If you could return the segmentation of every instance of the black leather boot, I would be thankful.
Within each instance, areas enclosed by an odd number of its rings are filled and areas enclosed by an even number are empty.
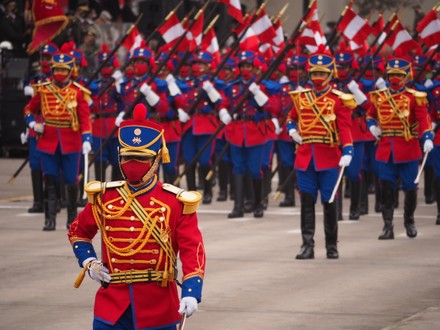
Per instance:
[[[54,231],[56,228],[57,200],[57,189],[56,184],[57,186],[56,178],[53,176],[45,176],[45,221],[43,231]]]
[[[217,201],[226,201],[227,199],[228,186],[230,171],[230,167],[231,167],[230,163],[224,161],[220,161],[218,168],[219,193],[217,199]]]
[[[337,216],[337,207],[335,203],[330,203],[326,202],[323,204],[324,218],[324,223],[325,241],[327,253],[327,259],[338,259],[339,257],[337,246],[338,234],[338,222],[336,218]],[[350,199],[353,194],[353,185],[351,180],[350,185]]]
[[[360,214],[360,194],[361,182],[359,181],[350,181],[350,204],[349,219],[352,220],[359,220]]]
[[[77,210],[78,190],[78,186],[75,184],[66,184],[67,209],[67,217],[66,228],[68,229],[70,228],[70,224],[76,219],[77,215]]]
[[[106,180],[106,166],[102,162],[97,160],[94,164],[95,175],[95,179],[96,181],[105,182]]]
[[[31,170],[31,176],[33,195],[33,205],[32,207],[28,209],[28,213],[42,213],[44,212],[44,208],[43,206],[44,202],[43,179],[43,175],[41,171],[37,170]]]
[[[243,211],[244,189],[244,176],[240,174],[235,174],[233,178],[234,180],[234,187],[235,191],[234,198],[235,196],[234,205],[232,212],[228,214],[228,218],[238,218],[243,217],[244,213]]]
[[[264,216],[264,207],[262,202],[263,194],[263,180],[261,179],[254,179],[252,180],[254,192],[254,203],[255,207],[253,213],[255,218],[260,218]]]
[[[417,231],[415,226],[414,215],[417,203],[417,189],[411,189],[413,190],[408,190],[404,192],[405,197],[404,200],[404,225],[406,229],[407,236],[411,238],[413,238],[417,236]]]
[[[349,197],[350,199],[351,192],[351,188],[350,184],[351,182],[347,179],[346,181],[345,179],[344,189],[344,193],[343,197],[348,199]]]
[[[375,181],[375,211],[376,213],[380,213],[382,210],[382,187],[379,178],[376,178]]]
[[[188,168],[187,168],[186,172],[187,190],[190,191],[194,191],[197,189],[196,184],[195,172],[196,168],[195,165],[193,165]]]
[[[202,177],[201,180],[203,180],[203,196],[202,203],[205,204],[211,204],[212,200],[212,179],[206,180],[206,177],[209,172],[209,168],[203,168],[201,169],[201,173]]]
[[[435,182],[434,170],[432,166],[425,166],[423,173],[424,175],[424,191],[425,203],[428,204],[432,204],[436,201],[435,194],[434,182]]]
[[[377,239],[382,240],[394,239],[393,224],[393,219],[394,207],[395,203],[394,200],[395,194],[395,190],[392,185],[391,181],[383,181],[381,186],[382,202],[382,215],[384,223],[383,232]]]
[[[315,204],[312,194],[304,192],[300,194],[301,208],[301,216],[300,214],[301,224],[302,245],[299,252],[296,256],[296,258],[301,260],[306,259],[314,259],[314,244],[315,222]]]
[[[436,179],[435,182],[436,199],[437,203],[437,211],[438,213],[436,221],[436,225],[440,225],[440,179]]]
[[[359,210],[360,215],[364,215],[368,214],[369,204],[369,200],[368,196],[369,192],[368,173],[364,171],[362,171],[360,185],[360,195]]]
[[[294,184],[294,180],[292,175],[291,179],[286,183],[284,194],[285,192],[285,199],[279,203],[280,208],[281,207],[291,207],[295,206],[295,199]],[[282,183],[285,183],[288,178],[288,177],[293,169],[292,167],[280,167],[280,172]]]
[[[244,202],[243,209],[244,213],[250,213],[254,211],[254,193],[253,188],[252,179],[249,173],[247,173],[244,178],[244,185],[246,188],[244,191]]]
[[[272,173],[270,169],[268,169],[263,171],[262,187],[261,202],[262,205],[264,210],[267,209],[269,201],[269,195],[271,191]]]
[[[342,184],[340,184],[338,188],[337,197],[336,196],[335,201],[337,208],[337,217],[338,221],[342,221],[343,219],[343,213],[342,215],[343,210],[343,206],[342,189]],[[350,195],[351,197],[351,192]]]

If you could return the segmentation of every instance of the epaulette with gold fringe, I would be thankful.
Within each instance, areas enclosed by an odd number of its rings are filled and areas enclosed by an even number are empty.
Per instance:
[[[427,93],[422,91],[416,90],[409,88],[405,89],[414,96],[416,103],[419,106],[428,104],[427,95]]]
[[[73,84],[74,85],[80,89],[83,93],[90,95],[92,94],[91,91],[80,84],[74,81]]]
[[[196,191],[188,191],[167,183],[162,184],[162,189],[171,193],[175,194],[177,199],[184,204],[183,214],[192,214],[196,212],[200,201],[202,197],[200,193]]]
[[[337,95],[340,100],[342,101],[343,105],[352,109],[357,107],[357,104],[355,100],[354,99],[354,95],[349,93],[345,93],[336,89],[332,89],[332,92],[336,95]]]
[[[87,194],[89,203],[94,204],[96,196],[103,193],[108,189],[112,189],[120,187],[124,185],[125,183],[126,182],[122,180],[120,181],[103,182],[97,181],[91,181],[86,184],[84,188],[84,190]]]

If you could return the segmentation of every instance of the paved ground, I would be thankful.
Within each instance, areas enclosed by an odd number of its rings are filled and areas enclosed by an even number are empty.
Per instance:
[[[281,208],[272,199],[263,219],[249,217],[229,221],[226,216],[233,206],[231,201],[200,207],[199,216],[207,253],[207,268],[203,299],[199,312],[189,318],[185,330],[288,330],[292,329],[319,330],[335,329],[368,330],[372,329],[431,330],[440,329],[440,226],[435,225],[436,205],[425,205],[423,196],[419,193],[419,205],[416,211],[416,222],[419,233],[418,238],[410,239],[405,236],[402,221],[402,205],[395,214],[395,241],[377,241],[382,226],[380,215],[373,212],[357,221],[343,221],[339,223],[340,239],[340,260],[326,260],[323,241],[322,210],[318,204],[315,260],[298,261],[294,258],[300,247],[299,207]],[[59,214],[57,232],[42,232],[43,214],[31,215],[26,212],[31,203],[31,183],[27,166],[12,185],[7,183],[22,159],[0,159],[0,257],[2,261],[0,292],[0,329],[61,329],[66,330],[91,329],[93,301],[97,283],[87,278],[78,290],[72,287],[79,270],[66,237],[64,210]],[[344,215],[347,220],[348,201],[344,200]]]

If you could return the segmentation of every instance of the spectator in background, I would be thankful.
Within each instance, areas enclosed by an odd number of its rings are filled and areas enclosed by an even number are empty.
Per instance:
[[[86,60],[88,64],[87,66],[83,68],[83,74],[85,78],[89,79],[93,75],[97,68],[97,60],[96,62],[97,55],[100,50],[100,46],[97,45],[96,40],[96,36],[93,30],[89,29],[88,33],[84,37],[84,41],[79,48],[84,54]]]
[[[134,12],[132,7],[134,3],[133,0],[126,0],[122,9],[122,21],[125,23],[133,23],[136,21],[137,17],[137,16]]]
[[[96,43],[100,48],[104,44],[108,45],[110,48],[114,48],[116,46],[116,42],[120,39],[121,32],[112,25],[112,16],[107,10],[103,10],[95,21],[91,28],[94,33],[95,31],[96,39]]]
[[[88,13],[89,15],[90,9],[86,3],[79,3],[78,7],[76,8],[74,17],[72,23],[72,29],[71,34],[72,32],[71,40],[73,40],[77,46],[83,44],[84,40],[84,36],[88,33],[89,29],[93,24],[93,20],[89,18]]]
[[[14,57],[27,57],[25,49],[25,44],[27,40],[30,35],[30,31],[25,30],[24,19],[20,12],[17,9],[15,0],[4,0],[2,3],[5,9],[4,17],[1,19],[0,24],[1,36],[3,40],[8,41],[12,44],[13,48],[12,52]]]

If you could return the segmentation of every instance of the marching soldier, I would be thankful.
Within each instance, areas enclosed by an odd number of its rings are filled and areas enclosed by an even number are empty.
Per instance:
[[[238,55],[239,78],[227,86],[225,93],[229,101],[231,109],[235,111],[232,115],[234,119],[226,128],[226,137],[231,145],[231,155],[233,164],[234,184],[235,189],[234,202],[234,206],[232,212],[228,214],[228,218],[234,218],[243,217],[244,197],[244,177],[248,171],[252,179],[253,197],[254,210],[253,214],[255,218],[260,218],[264,216],[264,207],[262,203],[262,156],[267,138],[269,128],[265,120],[269,118],[271,113],[276,113],[279,108],[279,101],[274,97],[268,95],[264,84],[259,85],[255,82],[258,63],[255,53],[250,51],[241,51]],[[237,109],[238,104],[247,89],[250,91],[249,97],[244,102],[241,108]]]
[[[426,154],[433,149],[433,133],[431,129],[431,121],[428,115],[426,93],[408,89],[405,87],[408,81],[412,79],[411,62],[402,56],[394,56],[387,60],[387,80],[390,87],[376,91],[370,92],[371,105],[368,111],[367,121],[370,131],[378,140],[378,145],[376,157],[379,163],[379,175],[382,185],[382,215],[384,223],[383,232],[378,238],[382,240],[394,238],[393,223],[394,199],[394,190],[397,185],[397,179],[401,179],[405,196],[404,205],[404,224],[407,236],[413,238],[417,236],[417,231],[415,226],[414,215],[417,199],[417,186],[414,182],[418,171],[418,163],[422,155],[419,145],[418,134],[420,134],[423,144],[423,150]]]
[[[340,258],[337,247],[338,235],[337,206],[335,202],[329,202],[338,177],[338,172],[349,165],[353,156],[353,151],[351,131],[351,109],[354,105],[353,96],[334,89],[329,84],[336,71],[334,57],[319,48],[317,52],[310,55],[308,59],[309,73],[312,89],[290,92],[294,103],[287,126],[289,134],[298,145],[296,153],[295,165],[301,201],[301,223],[302,245],[296,259],[314,259],[315,207],[318,190],[320,191],[324,212],[325,245],[328,259]]]
[[[66,183],[67,209],[67,228],[77,215],[77,205],[78,191],[77,180],[81,151],[85,154],[91,152],[91,137],[90,110],[84,96],[88,91],[77,83],[71,80],[71,75],[74,65],[74,58],[68,54],[56,53],[52,59],[52,81],[43,83],[35,86],[35,95],[24,108],[24,114],[27,125],[39,135],[37,148],[41,153],[45,182],[45,222],[43,230],[48,231],[55,230],[56,224],[57,202],[56,182],[61,169]],[[43,123],[36,123],[35,116],[41,114],[43,119]]]
[[[168,158],[164,137],[164,131],[161,126],[146,119],[146,107],[139,103],[134,110],[133,119],[128,119],[121,123],[118,137],[120,145],[119,152],[120,165],[125,180],[105,183],[94,181],[89,183],[86,188],[90,202],[78,216],[68,232],[68,236],[79,264],[84,269],[75,286],[79,286],[86,272],[101,285],[97,292],[95,300],[93,329],[175,329],[180,320],[180,313],[189,316],[196,311],[201,300],[202,289],[205,269],[205,252],[196,212],[201,196],[197,191],[188,191],[158,181],[157,171],[161,161],[166,162]],[[177,287],[177,258],[178,254],[182,265],[182,283],[180,304]],[[102,256],[98,257],[91,242],[99,230],[101,234]]]
[[[222,90],[222,86],[223,82],[217,79],[211,82],[210,77],[213,60],[212,54],[202,51],[195,54],[192,58],[192,79],[187,82],[190,87],[189,91],[186,93],[188,102],[186,109],[187,119],[183,126],[182,149],[183,159],[187,167],[194,158],[200,148],[205,145],[217,128],[219,124],[218,117],[226,125],[230,122],[231,118],[226,108],[228,104]],[[211,160],[214,150],[214,142],[204,150],[198,161],[203,179],[203,204],[210,204],[212,200],[212,181],[205,179],[211,167]],[[195,190],[195,164],[186,169],[186,173],[188,189]],[[193,113],[187,113],[192,107],[198,97],[199,93],[202,93],[202,98],[195,108]],[[179,116],[183,119],[184,113]]]
[[[118,154],[117,148],[118,142],[116,135],[111,138],[106,146],[103,145],[104,141],[108,138],[109,134],[114,130],[116,118],[121,110],[119,94],[117,90],[117,80],[113,77],[119,65],[118,60],[113,56],[100,71],[100,78],[96,79],[89,85],[92,92],[93,103],[90,108],[92,116],[93,151],[95,155],[95,179],[99,181],[106,181],[106,169],[109,164],[111,167],[111,180],[118,180],[122,178],[119,167]],[[97,57],[100,65],[107,60],[111,52],[104,43]],[[102,148],[101,152],[98,151]]]
[[[30,213],[40,213],[44,212],[43,174],[42,170],[41,157],[39,152],[37,149],[37,133],[32,129],[28,129],[24,137],[28,143],[29,149],[29,163],[31,170],[31,176],[33,195],[33,206],[27,210]],[[51,77],[51,64],[52,56],[58,51],[58,47],[55,44],[49,43],[40,48],[39,52],[40,58],[40,73],[30,78],[29,81],[25,84],[24,91],[25,96],[32,97],[35,95],[33,85],[35,85],[50,81]],[[40,114],[35,116],[36,122],[41,123],[42,119]]]

